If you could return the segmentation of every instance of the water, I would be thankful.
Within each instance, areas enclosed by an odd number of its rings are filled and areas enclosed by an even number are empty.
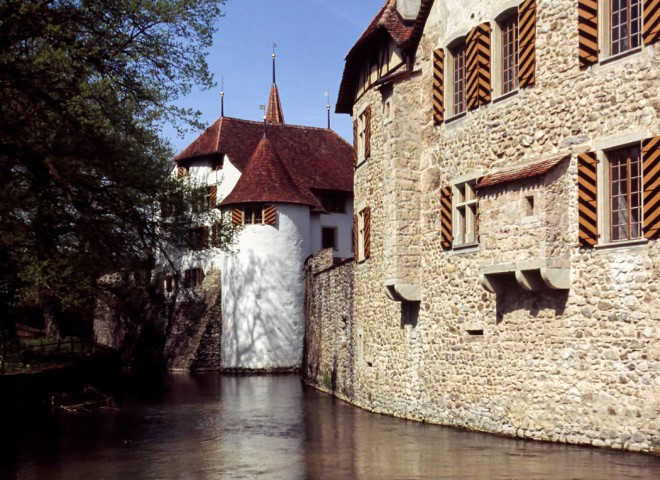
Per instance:
[[[140,380],[131,385],[121,400],[121,409],[87,414],[0,414],[0,480],[49,480],[254,479],[505,479],[660,479],[660,457],[588,448],[516,440],[411,422],[368,413],[302,386],[298,376],[227,377],[214,374],[199,375],[173,375],[151,383]]]

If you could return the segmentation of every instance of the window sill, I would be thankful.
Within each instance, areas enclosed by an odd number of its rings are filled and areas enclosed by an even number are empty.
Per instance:
[[[599,65],[606,65],[614,63],[617,63],[617,61],[624,59],[630,56],[632,56],[641,52],[644,47],[640,46],[615,55],[610,56],[599,59]]]
[[[356,165],[355,168],[356,171],[366,164],[370,158],[371,157],[367,157],[360,160],[359,161]]]
[[[608,243],[599,244],[594,247],[597,250],[603,250],[626,249],[632,247],[641,247],[646,245],[650,242],[645,238],[637,238],[639,239],[626,240]]]
[[[462,119],[466,117],[468,111],[465,111],[446,119],[444,123],[447,125],[457,122]]]
[[[492,103],[495,104],[499,103],[516,96],[518,95],[520,91],[519,88],[517,88],[513,90],[504,94],[500,95],[493,99]]]
[[[468,243],[457,245],[453,245],[452,252],[456,254],[471,253],[479,251],[480,246],[478,242]]]

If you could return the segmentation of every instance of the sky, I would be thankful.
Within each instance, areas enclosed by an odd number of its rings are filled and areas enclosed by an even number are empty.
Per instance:
[[[384,4],[386,0],[228,0],[224,7],[225,16],[219,19],[213,45],[206,58],[217,85],[216,89],[204,91],[195,90],[189,95],[179,100],[178,105],[201,111],[203,122],[208,126],[220,117],[220,89],[224,85],[224,116],[260,121],[265,113],[259,107],[266,104],[272,82],[272,62],[273,44],[276,43],[276,78],[284,115],[285,123],[325,128],[327,124],[326,104],[330,98],[331,110],[331,128],[352,144],[352,120],[348,114],[336,115],[334,110],[346,55]],[[163,133],[169,139],[177,153],[194,141],[201,132],[193,131],[180,138],[173,129],[166,128]]]

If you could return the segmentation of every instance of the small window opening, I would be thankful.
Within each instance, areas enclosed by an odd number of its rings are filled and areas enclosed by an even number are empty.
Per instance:
[[[529,196],[525,196],[525,200],[524,204],[525,210],[525,216],[529,217],[534,215],[535,213],[534,195],[530,195]]]
[[[466,333],[470,336],[483,336],[484,332],[483,329],[472,329],[470,330],[466,330]]]

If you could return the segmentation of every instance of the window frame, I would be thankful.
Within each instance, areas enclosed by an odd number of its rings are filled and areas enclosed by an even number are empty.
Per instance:
[[[338,251],[338,230],[336,226],[321,226],[321,248],[323,249],[328,248],[332,248],[333,252]],[[328,246],[325,245],[325,241],[326,237],[325,236],[326,232],[330,232],[332,236],[332,245]]]
[[[265,223],[263,221],[264,217],[264,206],[247,206],[243,208],[243,225],[261,225]]]
[[[478,191],[474,188],[478,180],[479,176],[470,176],[456,179],[452,182],[452,246],[454,249],[467,248],[479,245],[479,198]]]
[[[183,284],[185,288],[190,288],[194,289],[202,286],[205,276],[204,270],[200,267],[195,267],[184,270],[183,275]]]
[[[644,239],[643,228],[644,213],[643,208],[642,163],[641,142],[614,147],[602,152],[603,164],[603,182],[604,186],[603,193],[599,201],[603,208],[603,227],[601,231],[601,239],[604,244],[617,244],[640,240]],[[615,181],[619,183],[625,182],[625,197],[627,220],[625,224],[615,224],[615,212],[621,212],[621,209],[615,210],[614,202],[615,198],[613,193]],[[621,155],[626,156],[625,176],[615,180],[613,176],[613,163],[622,161]],[[636,158],[632,159],[636,163],[637,169],[636,176],[631,175],[631,158],[627,154],[635,151]],[[620,236],[614,234],[616,226],[625,226],[627,231],[625,237],[615,238]],[[633,222],[632,215],[633,210],[637,213],[637,219]],[[633,235],[632,229],[636,223],[637,233]],[[631,200],[636,196],[637,200],[631,205]],[[637,184],[636,188],[632,189],[634,180]]]
[[[448,101],[446,111],[450,113],[450,118],[459,117],[463,115],[467,112],[467,52],[466,36],[463,36],[456,39],[447,46],[447,51],[446,60],[447,64],[446,69],[448,80],[447,84],[449,88],[445,96]],[[457,96],[462,98],[462,108],[457,110]],[[456,80],[457,71],[460,71],[462,79]],[[460,93],[457,88],[458,84],[462,87]],[[461,61],[457,66],[457,57]]]
[[[365,162],[369,159],[370,155],[367,155],[367,143],[371,139],[366,137],[370,136],[370,125],[368,125],[371,121],[371,111],[370,106],[366,106],[358,116],[357,145],[357,166]]]
[[[605,52],[608,58],[626,54],[642,47],[643,43],[643,16],[642,12],[643,8],[643,0],[599,0],[603,4],[604,16],[604,35],[601,50]],[[628,34],[626,37],[629,44],[625,50],[621,50],[615,51],[614,30],[621,27],[624,23],[618,23],[615,27],[614,22],[615,13],[613,3],[615,1],[622,3],[626,3],[627,19],[625,23],[628,28]],[[633,2],[636,2],[637,14],[637,32],[636,37],[637,41],[637,45],[630,45],[632,37],[630,33],[631,22],[630,13],[634,7]],[[619,38],[618,42],[621,43],[623,39]]]

